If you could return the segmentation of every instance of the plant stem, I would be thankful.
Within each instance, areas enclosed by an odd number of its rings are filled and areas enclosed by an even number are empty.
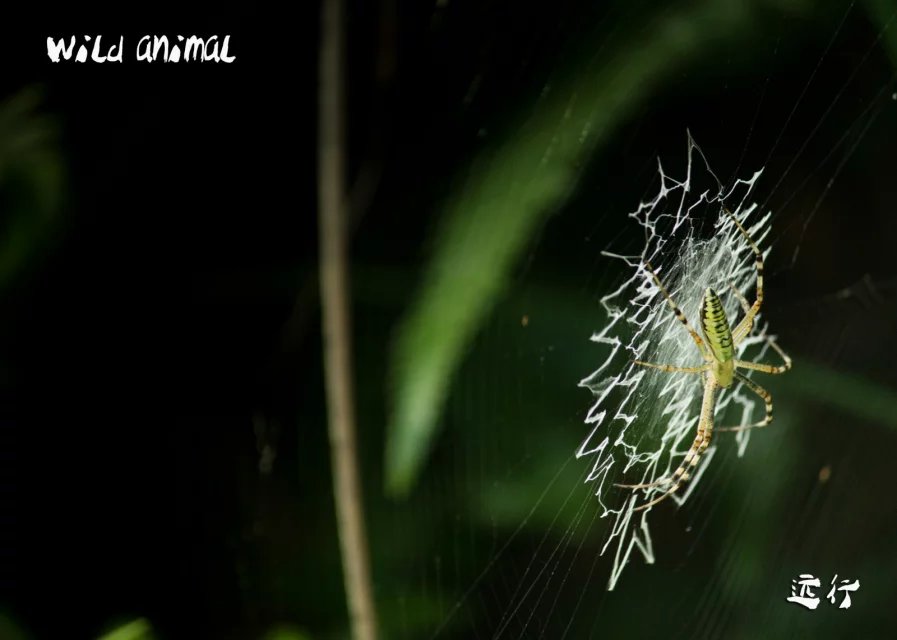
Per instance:
[[[352,636],[356,640],[376,640],[377,633],[358,468],[355,433],[354,396],[352,377],[346,220],[347,206],[344,154],[343,0],[325,0],[322,7],[322,25],[319,76],[319,207],[320,267],[324,363],[333,482],[344,579]]]

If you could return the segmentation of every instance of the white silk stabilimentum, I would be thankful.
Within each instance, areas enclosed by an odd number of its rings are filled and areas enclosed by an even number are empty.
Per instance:
[[[586,481],[593,484],[603,517],[613,521],[601,555],[613,548],[614,560],[607,588],[612,590],[636,547],[648,563],[655,561],[648,520],[653,507],[635,513],[632,509],[662,494],[669,487],[662,485],[634,491],[613,486],[617,482],[650,483],[670,475],[682,461],[695,436],[703,387],[701,377],[640,367],[631,362],[637,360],[687,367],[704,364],[700,352],[682,324],[677,320],[644,264],[650,263],[673,298],[694,327],[698,328],[700,301],[707,286],[718,292],[732,327],[744,314],[730,287],[734,285],[752,301],[756,279],[752,250],[722,206],[733,212],[762,250],[770,230],[770,213],[762,215],[748,201],[761,170],[747,180],[737,180],[731,188],[723,189],[698,147],[689,136],[687,172],[682,182],[669,177],[658,163],[660,187],[656,196],[629,215],[646,232],[642,254],[629,257],[607,252],[607,256],[623,261],[631,274],[615,291],[600,299],[608,317],[604,326],[590,337],[606,354],[604,361],[579,385],[590,389],[596,398],[585,420],[591,430],[575,455],[592,465]],[[715,414],[748,423],[763,412],[762,402],[739,384],[719,394]],[[687,484],[658,507],[685,503],[697,486],[715,451],[715,439]],[[765,355],[768,345],[765,323],[757,319],[753,332],[738,345],[736,357],[743,358],[747,349],[756,357]],[[750,430],[735,433],[739,457],[746,451]],[[742,407],[740,412],[731,407],[733,402]],[[707,181],[707,189],[695,188]]]

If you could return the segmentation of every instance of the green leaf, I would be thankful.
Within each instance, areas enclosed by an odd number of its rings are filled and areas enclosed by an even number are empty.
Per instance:
[[[7,285],[22,269],[32,257],[40,255],[57,220],[62,207],[64,178],[64,162],[59,148],[57,127],[53,119],[36,111],[42,99],[40,91],[32,87],[24,90],[0,103],[0,221],[0,287]]]
[[[153,640],[154,637],[151,626],[146,619],[139,618],[118,627],[101,636],[98,640]]]

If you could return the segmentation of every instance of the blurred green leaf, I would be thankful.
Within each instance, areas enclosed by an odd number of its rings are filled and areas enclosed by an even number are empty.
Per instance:
[[[51,118],[36,111],[42,100],[41,91],[32,87],[24,90],[0,103],[0,226],[0,286],[6,286],[38,251],[43,248],[61,210],[64,180],[64,162],[59,148],[57,126]]]
[[[776,380],[780,388],[787,393],[801,394],[810,397],[813,402],[830,406],[868,421],[897,429],[897,391],[879,385],[869,379],[827,368],[815,362],[795,360],[794,369],[788,374]]]
[[[387,491],[396,497],[410,491],[432,444],[449,387],[471,341],[508,282],[513,267],[543,220],[561,205],[574,188],[582,166],[598,146],[663,83],[673,78],[673,71],[713,42],[731,39],[752,22],[749,3],[712,1],[698,3],[679,11],[667,11],[635,24],[618,39],[622,44],[601,54],[602,67],[594,68],[586,55],[581,66],[547,89],[530,115],[518,122],[514,134],[481,154],[473,163],[456,195],[447,203],[436,237],[435,251],[423,277],[417,298],[402,322],[391,355],[391,414],[385,455]]]
[[[154,636],[151,626],[146,619],[139,618],[116,628],[101,636],[98,640],[153,640]]]
[[[291,626],[281,626],[271,630],[264,636],[264,640],[310,640],[311,636],[299,629]]]
[[[26,633],[21,629],[7,613],[0,612],[0,638],[7,640],[26,640],[28,637]]]

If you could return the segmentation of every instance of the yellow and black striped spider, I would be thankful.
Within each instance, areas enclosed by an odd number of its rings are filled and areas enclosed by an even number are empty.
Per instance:
[[[779,354],[785,364],[777,366],[735,359],[736,348],[750,333],[763,301],[763,257],[757,246],[739,221],[728,209],[724,209],[747,241],[755,255],[756,274],[756,300],[750,306],[745,298],[734,286],[730,284],[746,315],[733,329],[727,320],[721,300],[713,289],[707,288],[703,297],[700,315],[703,338],[695,331],[663,285],[650,264],[645,263],[646,268],[677,318],[685,327],[704,359],[703,366],[683,367],[634,361],[638,365],[663,371],[705,375],[702,405],[696,436],[691,447],[673,474],[654,482],[634,485],[622,484],[618,486],[635,490],[670,485],[661,496],[635,509],[640,510],[653,506],[676,492],[691,476],[690,472],[696,467],[702,455],[709,446],[714,428],[713,421],[716,390],[730,388],[737,380],[764,400],[766,412],[764,420],[753,424],[716,429],[720,431],[738,431],[769,425],[773,416],[772,398],[767,391],[736,370],[740,368],[780,375],[791,368],[791,358],[771,339],[768,344]]]

